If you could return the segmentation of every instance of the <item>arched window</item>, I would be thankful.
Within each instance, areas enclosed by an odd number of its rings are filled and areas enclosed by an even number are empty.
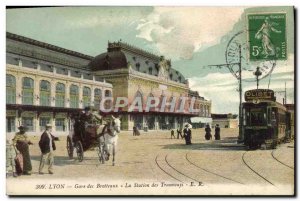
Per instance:
[[[151,105],[154,105],[155,101],[156,100],[151,99],[155,96],[151,93],[148,95],[148,97],[151,101],[150,102]],[[149,111],[155,111],[156,107],[153,106],[149,108]],[[147,105],[146,107],[148,107]],[[151,98],[150,99],[150,97],[151,97]],[[148,103],[148,100],[147,101]]]
[[[107,109],[111,108],[112,104],[112,101],[110,100],[106,100],[104,103],[104,108]],[[105,90],[105,97],[111,97],[112,95],[111,91],[109,90]]]
[[[75,85],[71,85],[70,88],[70,108],[78,108],[79,106],[79,90],[78,86]]]
[[[65,105],[65,85],[62,83],[58,83],[56,84],[55,99],[55,106],[58,107],[64,107]]]
[[[105,97],[111,97],[111,91],[109,90],[105,90]]]
[[[207,117],[211,117],[210,116],[209,110],[210,108],[208,105],[207,108]]]
[[[140,63],[136,63],[136,70],[139,71],[140,71]]]
[[[201,103],[200,108],[200,115],[203,116],[204,116],[204,107]]]
[[[141,97],[142,105],[143,103],[143,96],[141,92],[142,91],[137,91],[136,96],[137,97]]]
[[[166,108],[162,108],[163,101],[164,101],[165,97],[166,96],[162,94],[159,99],[159,103],[158,108],[160,112],[161,110],[162,109],[166,110],[164,109]]]
[[[14,76],[10,75],[6,75],[6,103],[9,104],[15,104],[16,102],[16,78]]]
[[[100,89],[96,88],[95,90],[94,88],[94,106],[96,109],[100,108],[100,103],[102,95],[102,93]]]
[[[182,79],[180,75],[178,78],[179,82],[181,82],[181,78]]]
[[[170,74],[170,80],[173,80],[173,74]]]
[[[152,75],[152,67],[150,67],[149,70],[149,74]]]
[[[51,87],[50,82],[43,80],[40,83],[40,105],[43,106],[50,106],[51,91]]]
[[[27,105],[33,105],[34,95],[33,97],[34,89],[34,80],[30,78],[26,77],[24,77],[22,81],[22,104]]]
[[[84,87],[83,90],[83,108],[88,107],[86,106],[90,106],[91,100],[91,89],[88,87]]]
[[[171,105],[166,106],[167,110],[172,112],[174,112],[175,108],[176,102],[176,98],[174,96],[171,96],[169,99],[168,103]],[[173,99],[174,101],[175,105],[171,104],[173,103]],[[171,110],[172,107],[172,111]],[[175,98],[175,101],[174,99]]]
[[[183,99],[182,95],[181,97],[179,97],[177,104],[177,110],[181,111],[179,112],[184,112],[182,111],[180,110],[185,108],[183,107],[185,106],[180,106],[184,103],[182,103],[183,101],[182,97]]]

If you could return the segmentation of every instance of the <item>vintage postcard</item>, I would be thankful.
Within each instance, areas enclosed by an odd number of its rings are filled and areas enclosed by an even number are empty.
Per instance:
[[[91,6],[87,7],[6,7],[6,193],[10,196],[70,195],[125,196],[211,196],[222,195],[239,196],[256,195],[295,196],[295,151],[294,134],[295,84],[294,7],[165,7],[150,6],[138,7]]]

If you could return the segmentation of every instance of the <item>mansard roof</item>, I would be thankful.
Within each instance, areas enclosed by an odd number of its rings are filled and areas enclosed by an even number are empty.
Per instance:
[[[141,72],[148,74],[149,69],[156,69],[156,74],[150,74],[156,76],[159,69],[158,66],[161,56],[159,56],[139,48],[120,41],[116,42],[108,42],[107,52],[99,55],[94,58],[88,65],[92,71],[98,71],[113,70],[125,68],[128,68],[129,63],[133,68],[137,65],[141,66],[147,64],[147,69],[144,68]],[[168,73],[170,74],[170,79],[177,81],[181,83],[185,83],[185,79],[183,75],[179,72],[174,69],[170,68]],[[143,61],[134,61],[136,57],[143,58]],[[171,63],[170,59],[169,61],[170,65]]]
[[[46,43],[39,41],[26,37],[8,32],[6,32],[6,38],[9,39],[10,39],[33,45],[40,47],[58,52],[59,52],[73,56],[88,60],[92,60],[94,57],[70,50],[60,47]]]
[[[91,69],[92,71],[107,70],[113,70],[117,69],[126,68],[127,66],[127,60],[125,54],[121,51],[113,51],[111,52],[103,53],[95,57],[88,65]]]
[[[112,43],[108,42],[108,49],[107,47],[108,52],[117,51],[118,51],[122,50],[131,52],[135,54],[141,55],[150,59],[159,61],[160,58],[161,57],[150,52],[146,51],[142,49],[129,44],[119,41],[118,42],[114,42]]]

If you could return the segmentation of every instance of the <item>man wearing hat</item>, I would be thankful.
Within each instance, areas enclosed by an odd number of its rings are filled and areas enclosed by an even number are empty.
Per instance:
[[[55,149],[56,151],[55,141],[54,143],[55,137],[51,134],[52,126],[51,124],[47,124],[45,130],[41,136],[39,143],[39,146],[42,154],[41,157],[39,169],[39,174],[44,174],[43,171],[44,166],[46,161],[48,162],[49,160],[48,174],[53,174],[54,155],[54,153]]]
[[[85,139],[86,129],[87,126],[93,124],[102,124],[102,117],[98,114],[96,112],[93,107],[88,106],[84,108],[84,114],[83,112],[80,116],[80,133],[83,141]],[[93,111],[94,109],[94,113]]]

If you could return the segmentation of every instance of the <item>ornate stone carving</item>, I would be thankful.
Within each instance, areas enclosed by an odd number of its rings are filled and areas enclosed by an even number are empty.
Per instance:
[[[160,59],[160,61],[158,65],[159,66],[159,70],[158,77],[164,80],[168,80],[169,78],[169,72],[170,66],[170,62],[163,57],[165,56],[161,56]]]

